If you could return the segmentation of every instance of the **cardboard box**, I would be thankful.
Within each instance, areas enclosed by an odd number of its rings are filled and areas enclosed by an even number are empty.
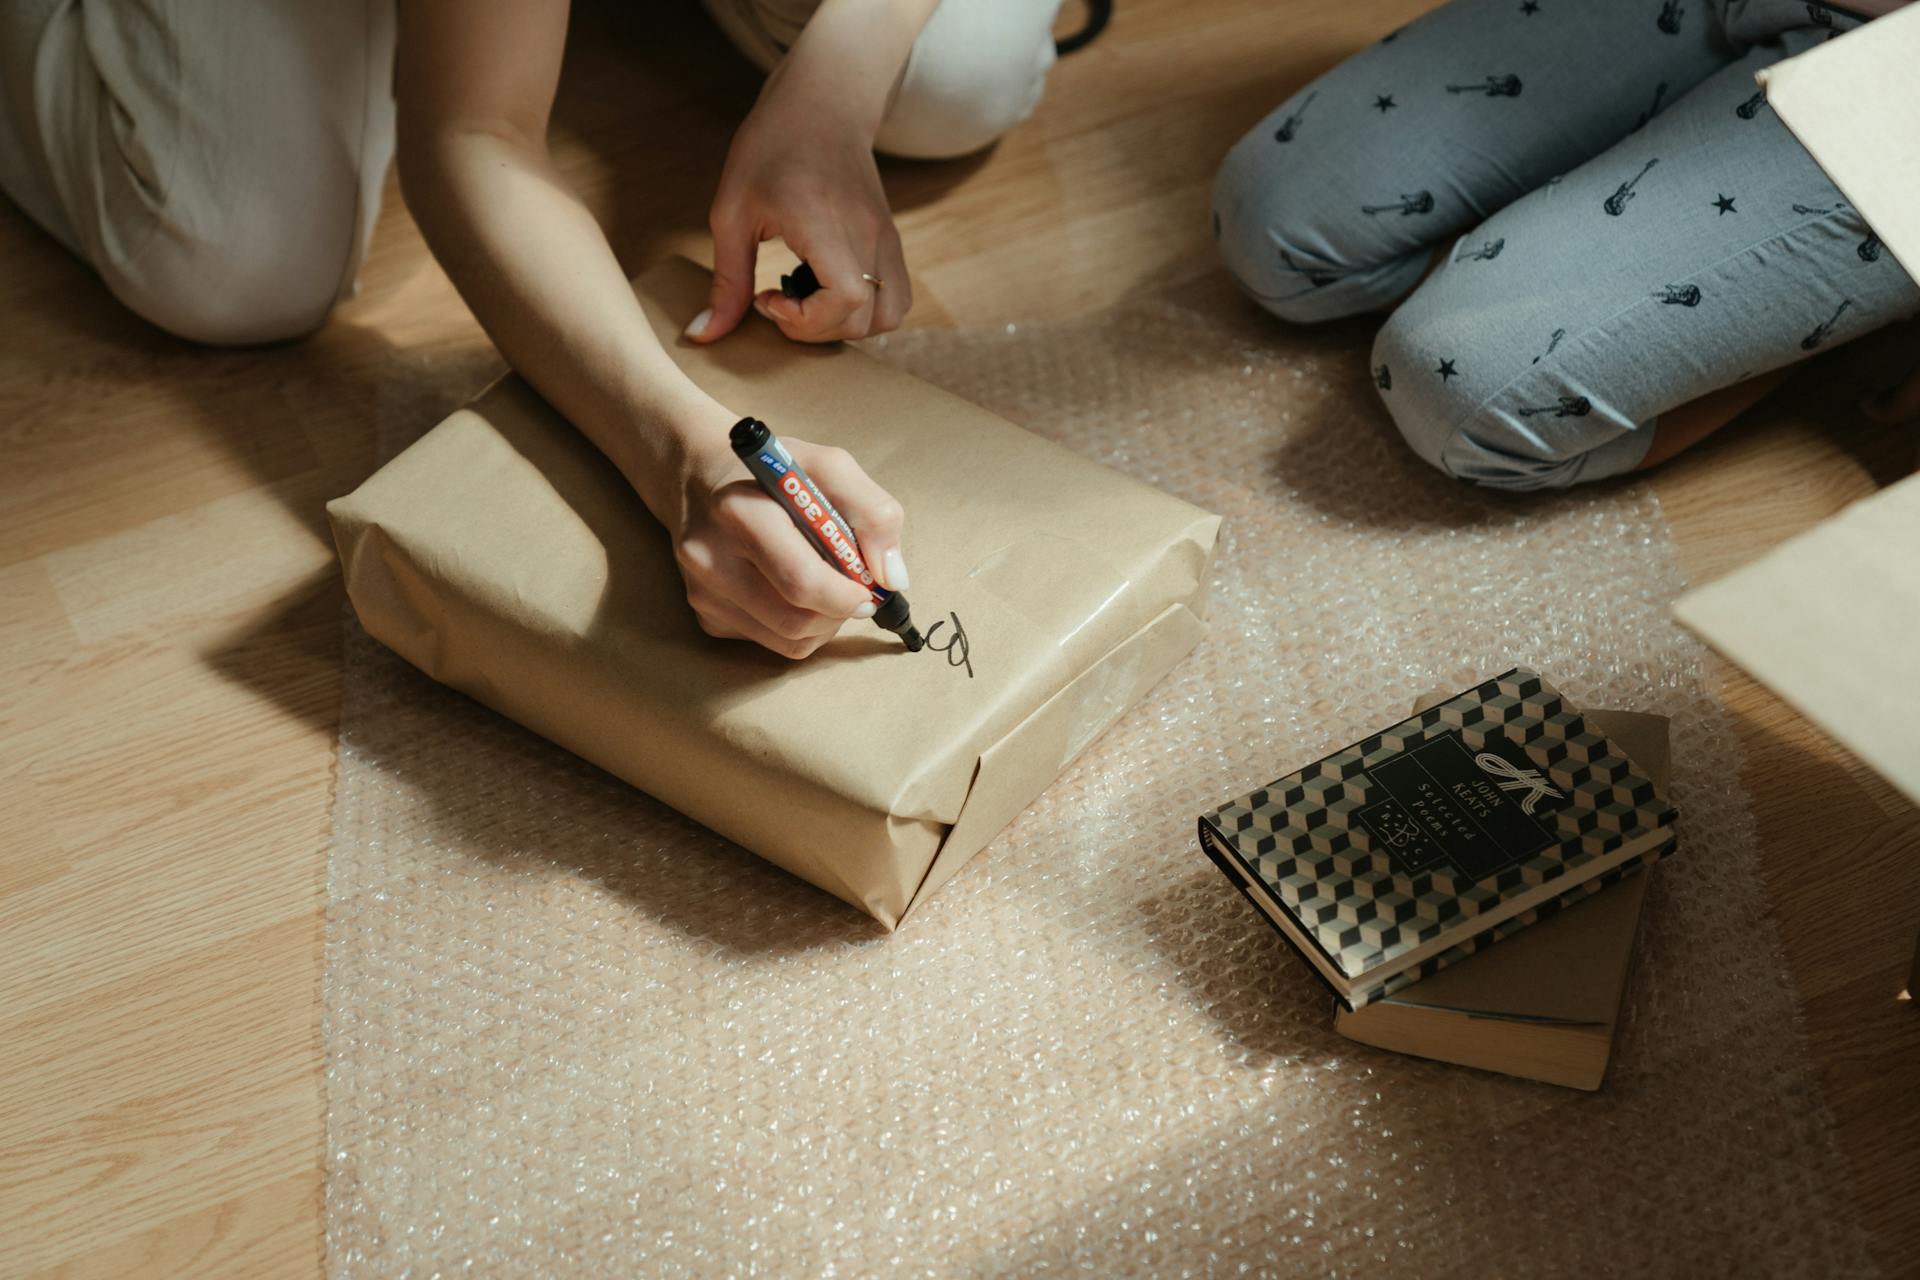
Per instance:
[[[1908,4],[1802,54],[1761,70],[1756,76],[1775,112],[1819,163],[1911,277],[1920,280],[1920,210],[1913,199],[1920,182],[1920,5]],[[1860,7],[1867,12],[1884,12],[1894,7],[1884,1]]]
[[[1920,681],[1920,477],[1913,477],[1859,503],[1732,574],[1682,596],[1674,605],[1677,617],[1871,766],[1911,800],[1920,803],[1920,726],[1913,709]],[[1887,15],[1756,74],[1773,109],[1859,212],[1910,277],[1920,280],[1920,211],[1913,200],[1920,174],[1920,5],[1874,0],[1860,10]],[[1913,983],[1920,983],[1920,952],[1916,952]]]
[[[1920,803],[1920,476],[1916,475],[1864,500],[1725,577],[1684,594],[1673,605],[1677,617],[1849,748],[1914,802]]]
[[[434,678],[465,692],[893,927],[987,843],[1200,639],[1218,518],[1057,446],[850,348],[794,345],[757,316],[712,348],[681,341],[680,326],[705,303],[708,273],[680,259],[648,271],[636,288],[658,335],[689,375],[726,406],[764,419],[783,435],[844,446],[905,505],[915,621],[939,645],[965,627],[971,670],[932,650],[909,655],[895,637],[858,620],[803,664],[700,632],[665,535],[612,465],[517,377],[506,377],[329,508],[353,606],[369,632]]]

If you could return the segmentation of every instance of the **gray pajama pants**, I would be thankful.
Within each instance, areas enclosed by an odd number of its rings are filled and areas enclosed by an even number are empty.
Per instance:
[[[1711,391],[1793,362],[1920,310],[1920,291],[1765,104],[1753,72],[1856,24],[1854,19],[1796,0],[1456,0],[1344,62],[1276,109],[1230,151],[1216,183],[1213,220],[1220,251],[1238,284],[1276,316],[1305,324],[1382,308],[1409,294],[1381,329],[1371,362],[1383,402],[1418,455],[1456,478],[1514,490],[1558,487],[1629,471],[1645,456],[1659,414]]]

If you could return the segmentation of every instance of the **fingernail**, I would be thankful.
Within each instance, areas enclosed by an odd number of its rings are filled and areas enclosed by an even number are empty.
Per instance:
[[[856,609],[851,616],[857,619],[867,619],[873,617],[876,612],[876,607],[872,600],[862,602]]]
[[[892,590],[903,591],[909,588],[910,582],[908,571],[901,551],[896,547],[885,552],[884,561],[886,585]]]
[[[712,317],[712,308],[707,308],[699,312],[686,327],[685,332],[687,336],[697,338],[703,335]]]

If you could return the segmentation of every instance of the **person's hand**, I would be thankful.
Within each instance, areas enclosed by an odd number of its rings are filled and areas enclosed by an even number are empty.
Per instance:
[[[696,342],[714,342],[733,330],[751,304],[794,340],[816,342],[859,338],[896,329],[911,305],[911,290],[901,245],[878,174],[870,139],[833,119],[832,111],[789,100],[793,94],[774,93],[762,98],[734,140],[710,215],[716,266],[707,322],[687,331]],[[823,287],[805,300],[790,299],[773,289],[753,295],[754,273],[758,244],[777,237],[812,266]]]
[[[716,269],[708,309],[689,324],[686,336],[699,343],[714,342],[733,331],[751,305],[794,340],[816,342],[859,338],[896,329],[912,304],[912,293],[902,247],[878,173],[872,145],[889,94],[929,5],[898,0],[842,0],[821,7],[785,60],[771,74],[754,108],[733,140],[710,213]],[[758,244],[777,237],[812,267],[823,287],[802,301],[771,290],[753,295]]]
[[[731,450],[724,445],[693,461],[685,478],[680,519],[667,521],[690,604],[707,635],[747,639],[790,659],[806,658],[832,638],[847,619],[871,617],[876,610],[868,591],[828,565],[794,526],[784,510],[752,480]],[[901,506],[844,451],[784,436],[783,443],[847,521],[876,578],[893,589],[905,589],[907,572],[900,551],[903,522]]]

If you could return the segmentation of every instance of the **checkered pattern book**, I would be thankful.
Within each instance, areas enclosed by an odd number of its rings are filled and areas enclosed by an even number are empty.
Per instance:
[[[1201,817],[1202,841],[1231,878],[1250,876],[1349,987],[1335,992],[1357,1009],[1666,856],[1677,813],[1626,755],[1537,673],[1516,668]],[[1548,896],[1516,914],[1501,912],[1505,904],[1547,888]],[[1623,864],[1608,865],[1628,843],[1637,849]],[[1436,953],[1429,944],[1451,933],[1455,940]]]

